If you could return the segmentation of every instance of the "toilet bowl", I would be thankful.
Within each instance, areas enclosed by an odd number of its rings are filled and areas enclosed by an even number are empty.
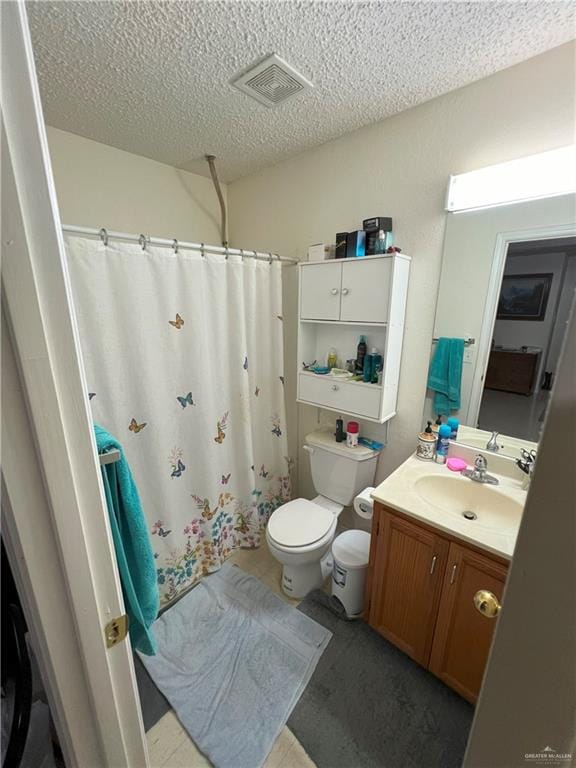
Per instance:
[[[336,529],[338,517],[343,508],[351,504],[356,494],[373,481],[378,457],[377,451],[359,446],[354,448],[335,442],[333,433],[325,431],[317,431],[306,436],[304,447],[310,457],[313,483],[319,494],[312,500],[298,498],[278,507],[271,515],[266,532],[266,538],[271,553],[283,566],[282,589],[289,597],[300,598],[313,589],[321,587],[331,568],[331,547]]]

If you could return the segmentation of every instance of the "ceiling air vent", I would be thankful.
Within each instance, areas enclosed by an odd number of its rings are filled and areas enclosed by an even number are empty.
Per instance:
[[[255,99],[266,106],[273,107],[285,101],[299,93],[313,87],[312,83],[299,73],[276,54],[272,54],[230,81],[233,86]]]

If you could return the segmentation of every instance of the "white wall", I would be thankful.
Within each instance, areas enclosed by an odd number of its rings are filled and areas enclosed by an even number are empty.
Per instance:
[[[220,211],[212,180],[57,129],[47,127],[48,140],[62,222],[66,224],[99,228],[104,227],[111,230],[214,244],[220,244]],[[228,192],[223,184],[224,196]]]
[[[567,256],[566,269],[562,281],[561,295],[559,300],[556,320],[545,366],[545,371],[550,371],[556,374],[560,357],[563,342],[566,334],[570,311],[573,303],[576,289],[576,255],[572,255]]]
[[[575,45],[569,44],[415,108],[322,145],[229,185],[231,240],[235,246],[255,247],[302,259],[309,243],[333,241],[336,231],[358,228],[363,218],[376,215],[392,215],[397,244],[413,258],[411,272],[397,416],[391,422],[388,445],[379,463],[377,480],[381,480],[410,454],[421,426],[427,372],[441,262],[445,218],[443,207],[449,173],[461,172],[566,145],[574,141],[575,86],[574,67]],[[298,430],[289,430],[290,451],[294,454],[306,431],[316,425],[317,411],[305,405],[297,409],[295,401],[296,271],[287,268],[285,295],[288,424],[298,423]],[[313,491],[304,454],[300,449],[301,492],[310,496]],[[336,414],[328,414],[332,423]]]

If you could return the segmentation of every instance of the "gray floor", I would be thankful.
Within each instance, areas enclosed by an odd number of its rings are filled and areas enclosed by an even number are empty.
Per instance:
[[[528,396],[493,390],[485,389],[483,394],[478,421],[478,427],[483,430],[497,431],[503,434],[531,441],[538,442],[543,425],[544,417],[549,402],[550,392],[541,390],[533,395]]]
[[[297,608],[333,632],[333,637],[323,655],[309,684],[288,721],[289,727],[318,768],[456,768],[461,766],[473,714],[473,707],[361,621],[351,622],[340,619],[329,610],[327,594],[315,590]]]
[[[288,726],[283,730],[263,768],[351,768],[450,768],[461,764],[473,710],[466,702],[361,622],[348,622],[338,619],[309,596],[302,602],[303,610],[335,633],[307,689],[296,706]],[[199,752],[156,687],[137,658],[136,669],[152,767],[157,768],[210,768],[210,763]],[[280,565],[271,557],[265,542],[257,550],[238,550],[230,560],[254,575],[295,608],[299,602],[285,597],[280,588]],[[343,519],[338,522],[344,527],[353,520]]]

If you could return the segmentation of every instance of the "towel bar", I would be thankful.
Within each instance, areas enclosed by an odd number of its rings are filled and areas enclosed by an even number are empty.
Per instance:
[[[467,346],[474,345],[475,343],[475,338],[471,337],[466,337],[464,340],[464,345]],[[433,337],[432,342],[435,343],[438,341],[438,337]]]
[[[120,459],[120,451],[116,449],[103,453],[99,454],[100,465],[104,465],[116,462]]]

